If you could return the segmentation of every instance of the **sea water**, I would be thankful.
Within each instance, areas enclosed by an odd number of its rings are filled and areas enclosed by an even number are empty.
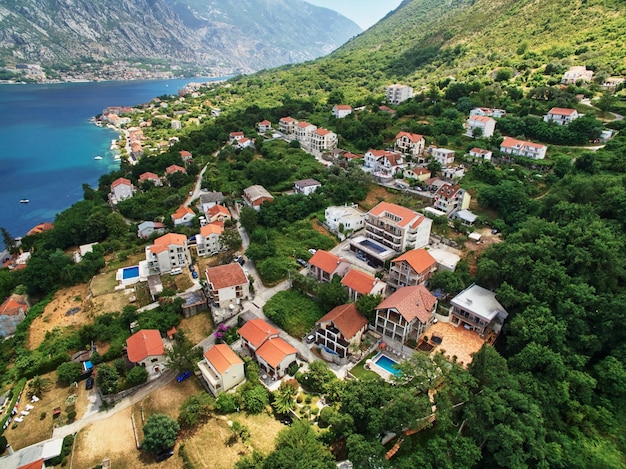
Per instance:
[[[13,237],[23,236],[30,229],[41,222],[53,221],[56,214],[83,198],[83,183],[96,188],[99,176],[119,167],[110,148],[111,140],[119,138],[117,132],[96,126],[89,120],[108,106],[135,106],[165,94],[174,94],[187,83],[214,80],[220,78],[191,78],[170,80],[82,83],[39,85],[0,85],[0,226],[6,228]],[[19,203],[23,199],[28,199],[30,203]],[[95,160],[94,156],[101,156],[103,160]]]

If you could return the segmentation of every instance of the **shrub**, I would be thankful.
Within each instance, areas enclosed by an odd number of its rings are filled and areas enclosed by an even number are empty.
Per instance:
[[[232,413],[237,411],[237,403],[234,394],[221,393],[218,397],[215,403],[215,409],[220,413],[225,414]]]

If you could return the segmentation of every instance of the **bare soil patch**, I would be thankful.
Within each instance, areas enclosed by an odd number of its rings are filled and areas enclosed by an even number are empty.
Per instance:
[[[322,226],[320,222],[316,217],[312,222],[312,228],[319,233],[333,239],[335,241],[336,241],[334,236],[323,226]]]
[[[192,343],[197,344],[211,333],[213,328],[209,312],[203,312],[189,318],[183,319],[177,329],[183,331],[186,337],[190,339]]]
[[[389,200],[391,194],[385,189],[387,188],[377,185],[370,190],[365,200],[360,203],[361,208],[367,211],[371,210],[375,206],[379,203],[384,200]]]

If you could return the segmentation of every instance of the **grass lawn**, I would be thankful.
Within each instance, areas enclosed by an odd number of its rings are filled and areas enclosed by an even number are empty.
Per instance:
[[[115,293],[115,288],[118,284],[116,277],[116,271],[112,271],[105,273],[96,275],[93,279],[91,287],[94,296],[98,296],[109,293]]]
[[[380,378],[378,374],[370,370],[365,369],[365,364],[368,359],[372,359],[379,351],[374,351],[362,359],[359,363],[349,370],[350,373],[358,379],[373,378],[375,377]]]
[[[276,293],[264,306],[264,311],[270,319],[277,323],[282,328],[295,338],[304,337],[313,327],[316,321],[320,319],[325,313],[314,300],[294,290],[289,290]]]
[[[203,312],[189,318],[184,318],[177,328],[185,333],[186,337],[190,339],[192,343],[197,344],[211,333],[213,329],[211,318],[209,312]]]

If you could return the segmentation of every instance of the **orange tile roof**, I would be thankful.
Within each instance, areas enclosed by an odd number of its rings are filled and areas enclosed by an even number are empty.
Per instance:
[[[221,374],[225,373],[231,366],[244,363],[241,358],[237,356],[229,346],[225,344],[217,344],[205,351],[204,356],[209,363]]]
[[[419,274],[423,274],[431,269],[436,265],[436,261],[434,257],[428,253],[429,252],[422,248],[420,249],[415,249],[407,252],[395,259],[391,261],[391,265],[405,261],[410,265],[413,270]]]
[[[157,174],[150,172],[143,172],[139,177],[139,181],[142,182],[148,180],[159,180],[159,176]]]
[[[344,105],[338,104],[334,106],[338,110],[352,110],[352,107],[349,105]]]
[[[309,264],[314,266],[318,268],[327,273],[332,274],[337,268],[341,261],[341,259],[336,255],[324,250],[318,249],[309,261]]]
[[[20,314],[20,312],[27,313],[29,309],[29,306],[24,296],[22,295],[10,295],[0,306],[0,316],[14,316]]]
[[[169,248],[168,246],[160,245],[154,245],[149,247],[149,249],[151,253],[156,254],[169,250]]]
[[[211,223],[204,226],[200,229],[200,233],[202,237],[207,237],[211,235],[212,234],[216,234],[220,235],[222,234],[224,230],[223,225],[215,224]]]
[[[553,107],[549,112],[548,114],[559,115],[572,115],[572,114],[577,111],[575,109],[567,108]]]
[[[164,352],[164,346],[159,330],[141,330],[126,339],[128,360],[133,363],[137,363],[150,356],[162,355]]]
[[[372,291],[373,287],[376,283],[377,279],[373,276],[359,270],[352,269],[348,271],[348,272],[341,281],[341,284],[359,293],[364,295],[368,294]]]
[[[247,284],[248,280],[242,267],[237,263],[233,263],[229,264],[214,267],[210,267],[205,270],[209,281],[215,290],[241,285]]]
[[[484,123],[492,121],[494,121],[495,120],[488,116],[476,115],[475,116],[471,116],[469,120],[476,121]]]
[[[219,214],[222,214],[230,217],[230,213],[228,209],[222,205],[216,204],[207,211],[207,214],[212,217]]]
[[[230,136],[231,138],[240,137],[244,137],[244,132],[240,131],[236,131],[238,132],[230,132]]]
[[[280,118],[280,121],[285,122],[296,122],[294,121],[296,120],[289,116],[285,116],[287,117]]]
[[[39,460],[20,466],[16,469],[41,469],[44,467],[43,462],[44,464],[44,459],[39,459]]]
[[[316,131],[317,134],[321,136],[324,136],[332,132],[328,130],[323,128],[318,128]]]
[[[375,216],[381,216],[385,212],[390,213],[402,219],[396,222],[398,226],[405,226],[417,218],[422,217],[418,213],[405,207],[391,203],[385,202],[381,202],[372,209],[371,209],[369,213]]]
[[[117,187],[121,185],[126,185],[131,186],[131,181],[125,178],[119,177],[121,178],[119,178],[112,182],[111,187],[113,188]]]
[[[502,143],[501,142],[501,147],[510,148],[521,146],[526,146],[534,148],[543,148],[545,145],[537,144],[532,142],[519,140],[509,137],[505,137]]]
[[[297,350],[283,339],[279,337],[267,339],[256,352],[257,357],[262,359],[272,367],[275,368],[288,356],[297,354]]]
[[[482,155],[489,153],[490,151],[488,150],[476,147],[475,147],[471,149],[470,152],[480,154],[484,154]]]
[[[171,165],[166,168],[166,173],[169,174],[173,174],[177,172],[182,172],[186,174],[186,169],[178,165]]]
[[[425,323],[430,319],[432,310],[437,300],[423,285],[404,287],[400,288],[378,305],[377,310],[388,309],[396,309],[408,323],[417,318],[421,323]]]
[[[298,122],[296,125],[302,128],[303,128],[313,125],[305,121],[301,121],[303,122]]]
[[[53,229],[54,227],[53,223],[48,222],[44,222],[37,225],[27,232],[27,236],[37,234]]]
[[[264,341],[273,336],[278,336],[279,332],[278,330],[262,319],[253,319],[248,321],[240,328],[238,332],[240,336],[254,347],[256,348],[260,346]]]
[[[364,328],[368,324],[368,320],[358,311],[354,303],[351,303],[338,306],[322,317],[317,323],[332,322],[335,326],[348,341],[356,335],[358,331]]]
[[[449,197],[453,197],[458,193],[461,188],[461,186],[448,184],[446,183],[441,186],[437,192],[437,195]]]
[[[187,243],[187,238],[185,235],[174,233],[168,233],[154,240],[154,245],[160,246],[164,246],[168,247],[172,245],[183,246]]]
[[[428,168],[421,167],[417,167],[412,169],[412,171],[417,175],[422,175],[429,174],[432,172],[427,169]]]
[[[188,207],[184,206],[180,206],[172,216],[175,219],[181,219],[187,215],[195,215],[194,211]]]
[[[405,136],[410,140],[413,142],[416,142],[424,138],[423,135],[415,134],[403,131],[400,131],[396,136],[396,140],[397,140]]]
[[[265,125],[263,126],[271,125],[271,122],[267,120],[264,120],[258,123],[261,125]]]
[[[184,158],[188,157],[192,157],[192,153],[186,150],[183,150],[179,151],[180,156]]]

